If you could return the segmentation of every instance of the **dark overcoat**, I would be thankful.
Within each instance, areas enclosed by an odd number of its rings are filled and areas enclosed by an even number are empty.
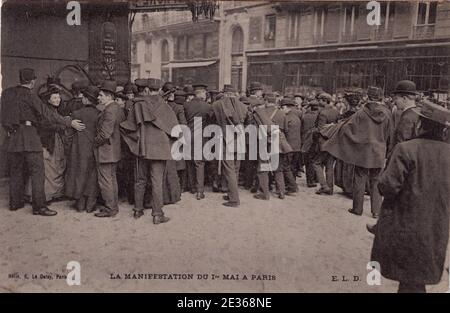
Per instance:
[[[42,151],[42,146],[40,137],[38,133],[38,126],[43,120],[53,124],[63,125],[67,127],[71,127],[71,119],[67,117],[63,117],[56,112],[49,109],[47,105],[44,105],[37,95],[34,94],[30,89],[23,86],[16,86],[4,90],[2,94],[1,117],[1,124],[9,133],[7,148],[7,152],[38,152]],[[27,126],[23,124],[26,121],[32,122],[32,126]]]
[[[301,120],[299,116],[299,111],[297,110],[292,110],[286,114],[286,127],[287,127],[285,131],[286,133],[287,140],[291,147],[294,152],[299,152],[301,149]]]
[[[353,164],[360,167],[367,168],[383,168],[385,163],[388,142],[391,138],[391,119],[386,107],[377,102],[368,102],[365,106],[346,120],[337,125],[338,129],[331,138],[323,144],[322,150],[326,151],[335,157],[349,164]]]
[[[83,195],[89,195],[93,193],[97,190],[97,181],[89,179],[90,175],[98,173],[96,171],[94,152],[94,138],[96,134],[98,114],[101,112],[93,105],[86,105],[84,108],[74,111],[72,115],[74,119],[82,120],[86,128],[80,132],[72,130],[69,134],[71,145],[67,167],[66,180],[66,195],[74,199],[78,199]]]
[[[138,97],[134,99],[134,104],[125,121],[121,123],[121,130],[123,138],[128,145],[132,153],[136,156],[151,160],[172,160],[171,148],[174,138],[171,136],[173,128],[179,124],[175,114],[161,96],[157,95]]]
[[[379,179],[378,188],[384,197],[372,250],[371,260],[379,262],[381,267],[381,274],[386,278],[403,282],[409,282],[421,284],[437,284],[441,279],[449,236],[450,184],[450,144],[443,142],[423,137],[397,144],[386,168]]]

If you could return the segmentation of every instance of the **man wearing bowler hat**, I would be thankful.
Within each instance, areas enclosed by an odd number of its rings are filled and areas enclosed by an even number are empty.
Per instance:
[[[203,158],[203,130],[208,125],[212,112],[211,106],[206,101],[207,85],[199,83],[193,85],[195,96],[196,97],[189,102],[185,103],[184,107],[187,124],[191,132],[191,154],[192,160],[187,162],[189,174],[190,177],[195,177],[196,199],[200,200],[205,198],[204,191],[205,162]],[[198,156],[194,152],[196,147],[195,142],[200,143],[201,151],[197,152]]]
[[[397,83],[393,98],[396,108],[393,114],[393,122],[394,132],[393,139],[390,146],[390,153],[395,145],[401,142],[409,140],[417,136],[418,132],[419,120],[418,115],[411,110],[416,107],[417,92],[415,83],[408,80],[402,80]]]
[[[63,117],[56,113],[50,111],[32,91],[35,85],[36,79],[35,70],[28,68],[24,68],[19,71],[20,85],[5,89],[2,94],[1,119],[2,126],[6,129],[8,136],[8,143],[7,148],[10,172],[10,199],[9,208],[14,211],[24,207],[24,192],[25,184],[24,179],[25,165],[27,168],[27,172],[31,174],[32,194],[32,202],[33,214],[37,215],[48,216],[56,215],[56,212],[49,209],[46,206],[44,187],[45,182],[43,153],[41,140],[38,133],[39,121],[44,119],[50,122],[68,127],[72,127],[80,132],[86,127],[78,120],[72,120],[68,117]]]
[[[101,217],[113,217],[117,214],[119,209],[118,204],[117,166],[121,158],[120,123],[126,118],[123,110],[115,100],[115,94],[117,85],[115,81],[104,81],[100,89],[98,99],[100,104],[104,105],[105,109],[98,115],[97,130],[94,140],[95,154],[97,164],[98,178],[98,182],[102,196],[105,202],[105,206],[94,216]]]

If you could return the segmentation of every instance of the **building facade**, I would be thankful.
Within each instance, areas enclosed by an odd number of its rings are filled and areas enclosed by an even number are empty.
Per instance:
[[[190,81],[204,83],[211,89],[216,89],[219,85],[219,21],[202,18],[197,22],[192,22],[192,15],[190,11],[173,12],[161,12],[138,14],[134,20],[133,29],[131,54],[132,64],[132,79],[141,78],[159,78],[165,81],[171,81],[179,85],[183,85]]]
[[[269,89],[287,92],[301,91],[313,87],[321,87],[330,92],[351,86],[366,87],[370,85],[376,85],[384,88],[388,92],[392,91],[397,81],[403,79],[410,79],[416,82],[418,89],[423,90],[445,88],[450,77],[450,3],[446,1],[410,2],[380,1],[381,25],[369,26],[367,22],[367,1],[326,2],[302,1],[304,2],[232,1],[222,2],[221,23],[220,85],[231,83],[243,91],[250,81],[260,81]]]

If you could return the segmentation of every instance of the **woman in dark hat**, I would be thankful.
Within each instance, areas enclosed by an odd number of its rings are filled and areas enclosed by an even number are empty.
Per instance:
[[[65,186],[64,174],[66,167],[66,161],[63,142],[65,127],[60,125],[53,124],[44,120],[40,122],[39,133],[43,148],[45,179],[45,195],[47,201],[58,200],[64,195],[64,184]],[[58,113],[58,108],[61,103],[60,89],[55,86],[50,86],[40,97],[48,108],[52,111]]]

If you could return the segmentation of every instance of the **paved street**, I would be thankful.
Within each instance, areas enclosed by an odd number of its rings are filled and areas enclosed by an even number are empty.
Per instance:
[[[167,206],[165,210],[171,221],[157,226],[153,225],[151,217],[148,213],[139,220],[133,220],[131,206],[122,202],[120,213],[114,219],[100,219],[86,213],[77,213],[68,207],[68,201],[50,205],[60,213],[56,217],[46,218],[31,215],[31,206],[16,212],[7,211],[7,185],[3,183],[0,196],[0,292],[62,291],[103,292],[139,291],[144,292],[390,292],[396,292],[397,283],[382,278],[380,286],[369,286],[366,282],[367,269],[373,237],[365,230],[365,225],[374,221],[370,216],[367,199],[365,216],[357,217],[346,212],[352,201],[339,193],[333,196],[319,196],[314,194],[315,189],[307,189],[303,178],[299,179],[300,193],[294,197],[288,197],[284,200],[258,201],[247,191],[241,190],[242,204],[240,208],[221,207],[221,194],[207,192],[205,200],[197,201],[190,193],[184,193],[180,204]],[[81,286],[69,287],[64,279],[58,279],[57,274],[67,274],[66,265],[71,259],[81,263]],[[428,292],[442,292],[448,289],[448,275],[446,271],[440,284],[428,287]],[[149,276],[145,279],[126,279],[125,274],[191,274],[181,279],[182,275]],[[197,274],[208,274],[207,279],[199,280]],[[14,273],[20,277],[7,278]],[[38,275],[38,279],[31,279],[33,274]]]

